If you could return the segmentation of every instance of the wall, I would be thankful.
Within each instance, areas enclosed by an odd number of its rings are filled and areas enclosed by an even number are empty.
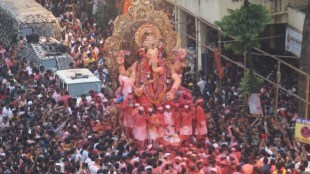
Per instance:
[[[293,27],[299,31],[300,32],[304,31],[303,30],[303,27],[305,16],[306,15],[297,9],[292,8],[288,8],[288,25],[292,26]],[[299,20],[296,20],[297,19]]]
[[[214,22],[219,19],[220,15],[219,8],[219,1],[217,0],[201,0],[200,5],[200,17],[207,21],[211,23],[215,23]]]
[[[175,0],[176,4],[190,12],[195,16],[199,16],[200,11],[199,10],[200,2],[201,0]]]
[[[177,5],[183,9],[185,9],[197,17],[200,17],[205,20],[211,23],[219,20],[224,16],[228,15],[227,9],[236,9],[240,8],[244,1],[234,2],[231,0],[165,0]],[[259,4],[266,6],[270,13],[272,17],[271,23],[288,23],[288,17],[287,15],[289,5],[293,7],[305,6],[308,4],[308,0],[271,0],[273,1],[267,0],[250,0],[250,3]]]

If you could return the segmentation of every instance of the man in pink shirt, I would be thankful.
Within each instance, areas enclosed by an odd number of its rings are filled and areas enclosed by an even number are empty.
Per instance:
[[[202,106],[203,106],[203,99],[198,99],[197,102],[197,107],[195,109],[195,113],[196,115],[195,120],[196,124],[195,135],[197,135],[197,139],[200,140],[202,136],[207,134],[206,118],[204,110]]]
[[[191,134],[192,136],[192,117],[193,113],[189,110],[189,105],[185,105],[184,108],[186,109],[182,112],[181,117],[181,124],[180,135],[184,135],[185,136],[188,141],[190,137]]]
[[[141,105],[138,109],[138,112],[133,115],[134,119],[133,131],[134,137],[138,142],[140,150],[142,150],[144,147],[144,141],[146,140],[147,136],[147,131],[146,127],[147,123],[147,117],[142,106]]]
[[[158,137],[158,132],[157,128],[159,123],[159,121],[157,116],[158,115],[153,112],[153,108],[148,108],[148,112],[147,116],[148,116],[147,120],[147,124],[148,136],[149,144],[151,144],[154,146],[152,147],[157,147],[157,141],[156,141]]]
[[[159,120],[158,124],[159,122],[158,127],[158,138],[163,138],[163,137],[165,133],[165,125],[163,115],[164,111],[162,106],[160,106],[156,109],[158,110],[157,114],[158,122]]]
[[[170,105],[167,105],[165,106],[166,110],[163,114],[164,122],[164,123],[166,127],[165,128],[165,135],[170,136],[174,134],[175,133],[175,129],[174,128],[175,122],[173,114],[170,109],[171,109]]]
[[[175,105],[174,103],[174,108],[173,113],[175,121],[175,131],[178,135],[180,131],[180,123],[182,110],[179,108],[179,104],[177,102]]]
[[[132,138],[132,135],[131,135],[134,122],[133,115],[134,110],[134,106],[136,102],[134,100],[133,95],[131,92],[128,96],[128,98],[123,101],[122,106],[123,120],[122,118],[124,129],[125,127],[125,133],[127,137]]]

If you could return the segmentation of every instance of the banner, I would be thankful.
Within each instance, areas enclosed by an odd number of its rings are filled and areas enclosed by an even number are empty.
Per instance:
[[[302,34],[299,32],[290,27],[287,27],[286,31],[285,46],[285,50],[299,57],[300,57],[301,53],[302,41]]]
[[[219,57],[219,56],[218,52],[216,48],[214,48],[214,56],[216,65],[219,78],[222,79],[223,75],[222,67],[220,58]]]
[[[303,143],[310,144],[310,120],[309,120],[302,118],[297,118],[295,126],[295,140]]]
[[[251,114],[260,115],[262,114],[262,109],[260,99],[260,94],[256,93],[252,93],[252,95],[251,93],[248,99],[249,109]]]

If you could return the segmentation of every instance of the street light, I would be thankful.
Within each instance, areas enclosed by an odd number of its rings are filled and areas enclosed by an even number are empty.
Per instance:
[[[218,55],[219,58],[219,62],[220,66],[222,66],[221,61],[221,37],[222,31],[220,27],[217,28],[218,32],[218,53],[219,57]],[[219,76],[219,89],[221,92],[222,84],[222,78]],[[219,73],[219,69],[218,71],[218,75],[221,75]],[[221,68],[223,67],[219,67]]]

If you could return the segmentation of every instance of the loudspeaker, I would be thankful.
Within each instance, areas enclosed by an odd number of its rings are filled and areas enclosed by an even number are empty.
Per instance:
[[[30,35],[26,35],[27,42],[30,43],[39,43],[39,35],[37,34],[32,34]]]

